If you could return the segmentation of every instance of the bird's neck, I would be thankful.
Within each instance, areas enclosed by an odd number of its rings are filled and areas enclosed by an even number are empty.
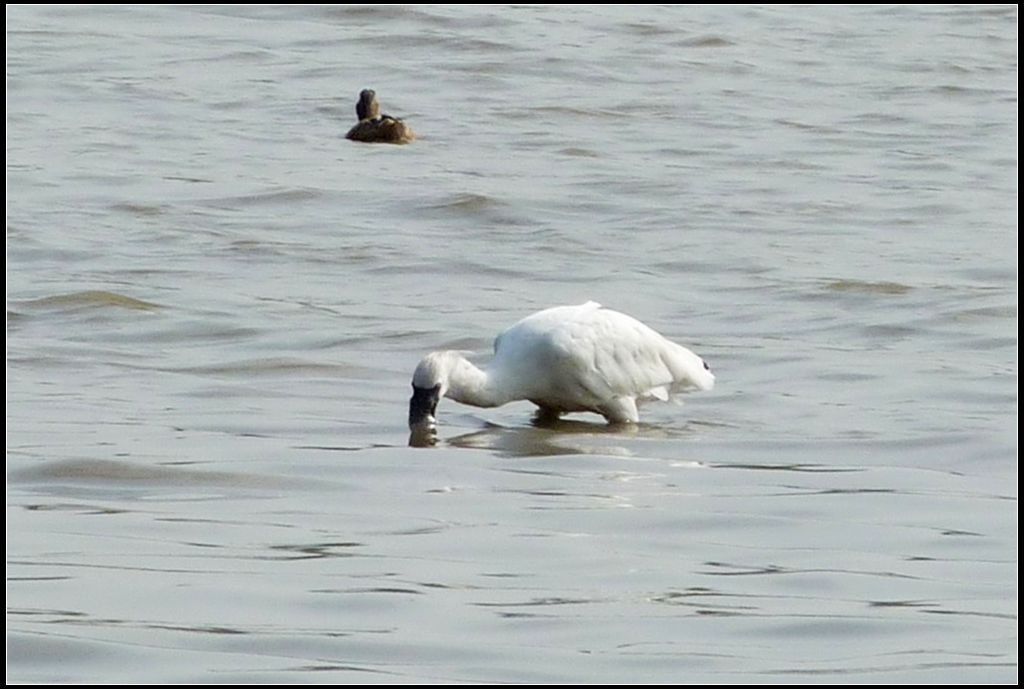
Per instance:
[[[461,403],[481,407],[495,407],[506,403],[511,400],[502,390],[499,382],[493,372],[479,368],[462,356],[458,356],[453,364],[449,374],[447,397]]]

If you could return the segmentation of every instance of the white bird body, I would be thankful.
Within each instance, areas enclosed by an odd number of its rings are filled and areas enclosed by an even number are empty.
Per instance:
[[[413,377],[414,396],[410,404],[410,427],[433,425],[437,401],[445,395],[461,403],[485,407],[498,406],[514,400],[530,400],[546,413],[590,411],[601,414],[611,423],[638,423],[637,403],[654,399],[663,400],[689,389],[711,390],[715,379],[702,359],[688,349],[669,340],[630,316],[590,303],[549,308],[522,319],[496,337],[494,359],[482,369],[469,362],[460,352],[447,351],[431,353],[420,362]]]

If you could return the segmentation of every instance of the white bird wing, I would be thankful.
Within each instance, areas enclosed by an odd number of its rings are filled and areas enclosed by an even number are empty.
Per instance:
[[[563,380],[561,384],[581,386],[597,400],[606,401],[622,397],[668,399],[674,383],[673,372],[665,360],[668,342],[662,336],[633,318],[608,309],[591,308],[577,314],[577,318],[567,320],[551,332],[551,345],[560,355],[561,367],[572,380]]]
[[[587,354],[581,362],[587,365],[589,386],[596,391],[602,388],[610,398],[623,396],[668,399],[673,380],[672,373],[664,359],[665,339],[630,316],[602,308],[582,325],[583,337],[591,341]]]
[[[673,394],[690,387],[709,389],[713,376],[704,370],[703,361],[687,349],[668,340],[647,326],[629,316],[590,302],[584,305],[556,307],[528,316],[499,335],[495,342],[495,360],[500,362],[499,370],[511,377],[505,383],[516,388],[521,397],[568,409],[594,409],[620,398],[667,400]]]

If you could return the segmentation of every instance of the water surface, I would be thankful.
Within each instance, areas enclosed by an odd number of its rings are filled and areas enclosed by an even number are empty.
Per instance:
[[[1017,16],[1016,7],[415,7],[16,7],[7,12],[7,630],[9,682],[1016,682],[1017,670]],[[639,428],[616,433],[586,414],[538,427],[527,403],[483,411],[441,403],[441,444],[429,451],[405,446],[410,373],[425,351],[449,347],[487,352],[500,329],[541,307],[591,299],[632,314],[706,357],[718,377],[715,391],[645,410]],[[345,142],[359,89],[370,87],[421,136],[407,148]]]

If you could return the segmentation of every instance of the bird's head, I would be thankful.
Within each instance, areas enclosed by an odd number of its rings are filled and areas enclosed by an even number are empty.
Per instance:
[[[413,392],[409,408],[409,425],[411,432],[423,434],[436,432],[436,412],[438,403],[448,392],[451,372],[461,357],[455,352],[442,351],[429,354],[420,361],[415,370],[412,381]]]
[[[690,390],[711,391],[715,386],[715,376],[712,372],[710,367],[704,359],[685,347],[677,346],[673,350],[673,357],[669,360],[675,379],[673,387],[673,392],[682,392]]]
[[[357,116],[360,121],[368,119],[376,119],[379,114],[379,105],[377,101],[375,91],[369,89],[365,89],[361,91],[356,107]]]
[[[704,360],[700,358],[700,367],[697,372],[693,377],[694,384],[697,389],[704,391],[709,391],[714,388],[715,378],[708,363]]]

